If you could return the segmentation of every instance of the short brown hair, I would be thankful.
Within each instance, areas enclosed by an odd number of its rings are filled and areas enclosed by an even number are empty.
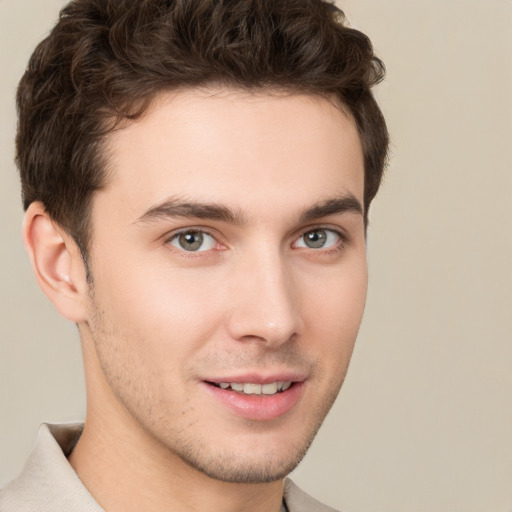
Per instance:
[[[152,99],[161,91],[214,84],[253,89],[267,88],[335,97],[353,116],[361,138],[365,163],[365,214],[379,187],[386,162],[388,135],[384,119],[370,89],[384,77],[384,65],[374,54],[371,43],[364,34],[345,25],[343,13],[333,5],[321,0],[73,0],[63,9],[53,30],[36,48],[18,87],[17,102],[19,116],[16,159],[21,175],[23,201],[25,209],[34,201],[41,201],[50,216],[72,235],[85,258],[88,253],[90,204],[93,192],[106,184],[106,173],[101,148],[102,139],[123,120],[135,119],[144,113]]]

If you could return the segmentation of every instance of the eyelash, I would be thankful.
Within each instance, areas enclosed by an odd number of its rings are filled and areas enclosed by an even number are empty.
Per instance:
[[[320,248],[317,249],[304,247],[294,247],[298,250],[305,250],[327,255],[334,254],[341,252],[345,249],[346,245],[350,240],[344,231],[326,226],[319,225],[317,226],[309,226],[301,231],[299,235],[294,240],[292,247],[302,238],[307,234],[316,231],[324,230],[337,236],[339,239],[333,246],[324,249]],[[172,233],[172,234],[165,239],[165,244],[168,245],[182,235],[189,233],[199,233],[207,235],[213,238],[218,245],[225,245],[218,240],[219,236],[215,235],[206,228],[198,227],[189,227]],[[200,251],[189,251],[173,247],[182,257],[192,258],[205,257],[212,249]]]

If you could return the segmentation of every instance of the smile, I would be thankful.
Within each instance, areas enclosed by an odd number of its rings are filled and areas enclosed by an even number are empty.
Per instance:
[[[306,377],[298,374],[293,375],[291,371],[286,374],[265,377],[258,375],[248,375],[237,377],[235,382],[229,380],[236,378],[224,376],[224,378],[204,380],[203,384],[209,395],[237,416],[247,419],[258,421],[268,421],[277,419],[293,409],[302,397],[306,388]]]
[[[222,382],[218,384],[212,383],[214,386],[225,390],[230,389],[239,393],[249,395],[272,395],[288,390],[292,384],[292,381],[278,381],[264,384],[250,383],[234,383]]]

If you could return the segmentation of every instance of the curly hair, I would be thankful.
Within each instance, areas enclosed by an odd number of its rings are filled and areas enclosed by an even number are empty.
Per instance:
[[[157,94],[168,90],[216,85],[254,90],[271,89],[335,97],[354,119],[361,139],[365,166],[365,214],[380,185],[387,158],[388,134],[384,119],[370,89],[384,77],[384,65],[374,54],[371,42],[366,35],[346,25],[343,12],[328,2],[319,0],[74,0],[63,8],[54,29],[35,49],[17,91],[19,121],[16,142],[16,160],[21,176],[23,201],[25,209],[34,201],[41,201],[49,215],[73,237],[85,258],[88,251],[90,206],[93,192],[106,185],[106,168],[102,147],[105,136],[123,122],[135,119],[143,114]]]

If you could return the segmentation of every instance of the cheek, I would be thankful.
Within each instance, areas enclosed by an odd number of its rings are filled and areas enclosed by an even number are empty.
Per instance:
[[[343,266],[336,272],[332,272],[328,279],[316,279],[316,285],[311,280],[308,285],[309,293],[305,294],[307,300],[302,307],[305,315],[305,323],[309,328],[309,335],[315,338],[314,349],[320,353],[325,364],[338,365],[344,361],[348,364],[362,319],[365,304],[367,287],[367,272],[366,261],[364,257],[353,260],[353,264]],[[320,282],[324,286],[319,286]]]
[[[187,385],[194,380],[195,373],[189,371],[189,366],[208,345],[219,323],[219,315],[210,306],[212,289],[200,285],[190,276],[176,270],[163,271],[156,268],[141,269],[136,264],[124,267],[130,270],[129,279],[121,266],[97,268],[92,274],[95,282],[91,305],[90,327],[101,369],[110,387],[133,414],[145,414],[148,418],[153,414],[159,415],[158,410],[168,410],[170,406],[186,411]]]
[[[220,307],[218,300],[213,300],[217,286],[214,275],[161,265],[150,265],[144,268],[135,263],[128,266],[129,274],[117,265],[98,274],[98,287],[96,291],[98,302],[104,305],[105,317],[111,322],[115,337],[129,339],[133,350],[143,351],[146,358],[151,357],[158,363],[162,361],[162,357],[171,355],[175,356],[195,349],[211,336],[221,320],[217,312]]]
[[[323,319],[325,323],[330,325],[340,323],[348,327],[352,325],[359,325],[365,305],[367,286],[367,268],[365,256],[361,251],[360,255],[356,254],[349,260],[341,264],[336,268],[323,268],[317,273],[307,273],[303,279],[304,286],[307,290],[304,296],[309,297],[310,310],[314,311],[314,316]]]

